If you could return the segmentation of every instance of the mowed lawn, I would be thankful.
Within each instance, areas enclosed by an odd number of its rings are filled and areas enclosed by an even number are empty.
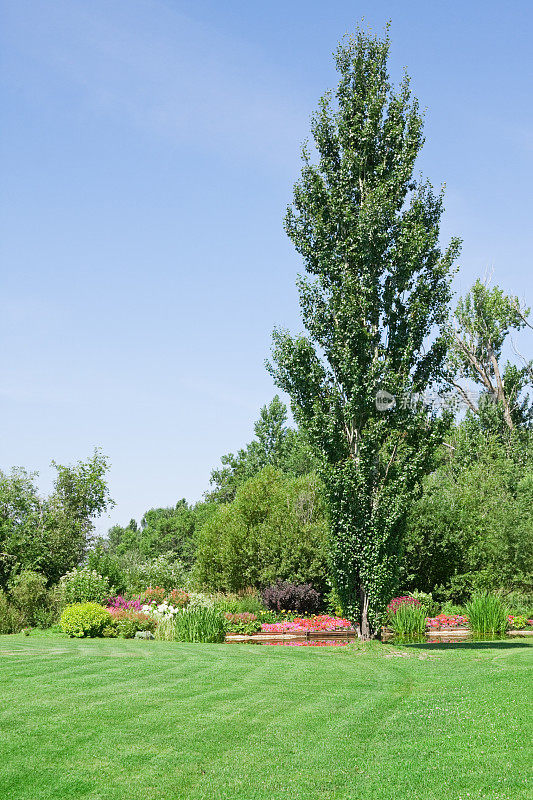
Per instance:
[[[533,649],[524,641],[440,648],[383,646],[335,648],[305,648],[244,645],[185,645],[172,643],[113,640],[71,640],[57,636],[0,636],[0,797],[4,800],[41,800],[75,798],[95,800],[281,800],[345,798],[356,800],[466,800],[472,798],[515,800],[533,797],[530,784],[532,756],[531,673]]]

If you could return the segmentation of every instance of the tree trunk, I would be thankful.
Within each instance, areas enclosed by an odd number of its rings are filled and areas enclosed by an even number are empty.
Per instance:
[[[361,617],[360,628],[360,636],[362,641],[368,641],[371,637],[371,632],[368,617],[368,608],[369,602],[367,593],[365,587],[361,584],[360,591]]]
[[[489,350],[497,385],[497,401],[503,404],[505,422],[511,431],[514,426],[509,406],[509,403],[506,394],[498,363],[493,350],[491,346],[490,351]]]

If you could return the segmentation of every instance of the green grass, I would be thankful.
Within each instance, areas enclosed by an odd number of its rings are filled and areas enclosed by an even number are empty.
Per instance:
[[[308,648],[194,644],[131,640],[69,640],[58,635],[0,636],[0,797],[12,800],[305,800],[468,800],[525,800],[530,797],[531,674],[532,651],[525,640],[446,646],[351,646],[344,648]]]

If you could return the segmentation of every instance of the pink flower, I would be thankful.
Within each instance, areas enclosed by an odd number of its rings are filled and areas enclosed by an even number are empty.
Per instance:
[[[419,599],[411,596],[402,596],[400,597],[396,597],[388,604],[387,608],[387,612],[395,614],[401,605],[411,605],[416,607],[420,607],[421,603]]]
[[[467,617],[463,615],[452,615],[440,614],[436,617],[432,618],[427,618],[425,625],[431,629],[442,629],[463,627],[467,625],[468,621]]]
[[[352,629],[351,623],[346,619],[324,615],[318,615],[308,618],[297,618],[291,621],[286,621],[275,623],[263,623],[261,627],[263,632],[277,633],[310,631],[314,632],[321,631],[326,631],[344,629]]]

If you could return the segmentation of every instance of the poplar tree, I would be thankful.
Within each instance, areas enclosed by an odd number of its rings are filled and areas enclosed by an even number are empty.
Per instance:
[[[331,531],[330,553],[332,576],[345,612],[358,621],[363,639],[376,632],[384,606],[394,592],[406,512],[423,475],[431,468],[434,452],[444,433],[443,417],[423,399],[439,381],[446,352],[446,339],[442,331],[450,298],[451,271],[461,243],[455,238],[443,252],[439,245],[439,228],[443,207],[442,191],[436,195],[428,181],[414,177],[415,160],[423,144],[423,119],[406,74],[397,89],[390,82],[387,66],[390,43],[388,32],[381,38],[360,30],[341,42],[334,56],[340,77],[335,93],[325,93],[312,120],[313,153],[307,143],[302,149],[303,165],[285,221],[286,232],[303,258],[306,274],[298,279],[301,313],[306,333],[294,336],[281,329],[274,330],[271,371],[278,386],[289,394],[295,416],[318,454],[329,506]]]

